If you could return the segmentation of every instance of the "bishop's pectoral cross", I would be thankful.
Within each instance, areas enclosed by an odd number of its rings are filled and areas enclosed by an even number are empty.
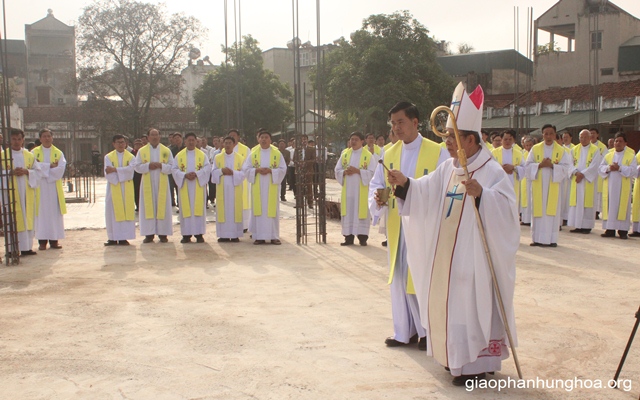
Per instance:
[[[453,186],[453,191],[449,192],[448,191],[445,197],[450,198],[450,202],[447,213],[445,218],[449,217],[453,208],[454,200],[458,200],[462,201],[464,196],[464,193],[456,193],[458,188],[459,184],[457,184]]]

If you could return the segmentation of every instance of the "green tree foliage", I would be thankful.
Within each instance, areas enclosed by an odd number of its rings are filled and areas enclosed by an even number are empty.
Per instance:
[[[152,123],[149,119],[149,108],[154,107],[173,106],[179,98],[180,78],[178,74],[188,60],[187,54],[205,32],[197,19],[180,14],[167,14],[165,6],[128,0],[100,0],[93,2],[85,8],[79,19],[77,27],[79,66],[79,87],[90,94],[90,98],[100,101],[112,101],[120,104],[108,107],[109,112],[103,112],[95,118],[102,118],[129,121],[128,134],[138,135]],[[94,121],[96,126],[107,126],[106,121]]]
[[[244,36],[241,49],[235,45],[223,50],[229,58],[228,66],[222,65],[206,77],[202,86],[195,91],[194,98],[197,118],[200,125],[217,134],[222,134],[229,128],[243,129],[251,142],[253,133],[261,127],[273,132],[281,130],[283,123],[292,120],[292,92],[288,85],[282,83],[274,73],[263,68],[262,52],[254,38],[249,35]],[[239,127],[238,108],[239,98],[241,107],[241,121]]]
[[[542,45],[538,45],[537,48],[537,54],[540,55],[554,53],[561,51],[556,41],[552,42],[554,43],[549,43]]]
[[[324,70],[319,80],[324,82],[327,104],[337,117],[345,120],[344,114],[356,115],[361,130],[376,133],[384,133],[388,132],[387,119],[387,112],[397,101],[410,101],[417,105],[421,113],[422,120],[426,123],[431,110],[437,106],[449,103],[454,86],[454,82],[442,69],[436,61],[436,42],[428,35],[429,31],[405,10],[389,15],[373,15],[364,20],[362,28],[351,35],[350,41],[342,38],[337,42],[337,46],[327,55]],[[342,132],[345,137],[349,132]]]

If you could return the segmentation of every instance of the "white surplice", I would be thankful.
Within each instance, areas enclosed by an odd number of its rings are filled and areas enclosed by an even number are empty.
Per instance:
[[[115,185],[121,182],[120,188],[125,208],[127,204],[125,194],[125,182],[132,180],[134,175],[136,161],[135,156],[127,167],[117,167],[117,172],[106,174],[106,167],[114,167],[108,156],[104,157],[105,176],[107,180],[107,189],[105,197],[105,217],[108,240],[117,241],[124,240],[135,239],[135,221],[116,221],[111,192],[111,184]],[[122,165],[124,153],[116,152],[118,157],[119,165]]]
[[[142,236],[153,235],[160,235],[167,236],[172,235],[173,230],[172,225],[172,212],[170,186],[168,180],[168,176],[172,174],[173,158],[169,150],[169,158],[167,163],[162,163],[162,169],[149,170],[149,163],[152,162],[160,162],[160,146],[154,147],[149,144],[150,158],[148,163],[143,163],[141,157],[141,153],[137,152],[136,159],[135,171],[144,176],[140,179],[139,208],[139,221],[140,233]],[[165,212],[164,219],[156,219],[157,213],[153,212],[154,218],[146,219],[145,196],[144,194],[145,186],[144,174],[149,174],[150,178],[153,198],[152,203],[156,211],[160,207],[164,208]],[[167,181],[166,196],[164,204],[158,204],[159,184],[161,175],[167,175]]]
[[[603,180],[603,185],[608,185],[608,219],[602,221],[602,228],[606,230],[615,230],[628,231],[630,227],[631,197],[632,191],[630,191],[628,198],[621,200],[627,203],[627,210],[625,219],[621,220],[618,219],[618,213],[621,199],[622,181],[623,177],[629,178],[633,181],[637,175],[638,171],[638,165],[635,155],[629,167],[622,165],[623,156],[627,148],[620,152],[614,151],[613,163],[620,165],[620,171],[610,171],[609,166],[604,158],[601,163],[599,169],[599,173]]]
[[[256,168],[252,165],[250,153],[246,159],[243,166],[243,171],[249,183],[249,190],[252,190],[252,186],[259,178],[260,185],[261,207],[261,216],[255,216],[253,212],[251,214],[249,228],[252,234],[253,240],[279,240],[279,212],[280,210],[279,193],[280,188],[278,188],[278,197],[276,200],[276,218],[268,217],[268,191],[269,183],[280,185],[286,174],[287,167],[283,156],[281,154],[279,164],[277,168],[271,170],[271,173],[266,175],[256,174]],[[260,167],[265,168],[270,168],[270,156],[271,148],[261,149],[260,160]]]
[[[407,287],[409,267],[407,260],[407,247],[403,230],[403,223],[401,220],[400,233],[396,259],[391,261],[389,248],[386,248],[390,266],[394,266],[392,280],[390,286],[391,307],[394,330],[394,339],[407,344],[410,338],[417,333],[421,337],[425,336],[426,332],[421,322],[418,301],[415,294],[407,294]],[[422,143],[422,138],[419,134],[411,143],[401,143],[402,149],[400,159],[400,170],[406,177],[414,177]],[[379,217],[382,209],[389,211],[386,206],[379,208],[374,197],[377,189],[386,188],[385,171],[382,165],[377,165],[374,175],[369,187],[369,206],[370,212],[375,218]],[[446,148],[442,148],[437,162],[438,166],[451,157]]]
[[[224,176],[224,211],[225,223],[219,222],[219,218],[216,218],[216,231],[217,237],[231,239],[243,237],[243,221],[235,223],[235,187],[242,185],[245,178],[244,172],[235,170],[235,162],[236,152],[230,154],[224,154],[225,166],[233,171],[233,175],[222,175],[222,169],[218,168],[214,161],[212,167],[211,182],[217,185],[220,185],[221,179]],[[216,191],[218,197],[220,193],[220,187]],[[219,201],[217,210],[219,213]]]
[[[360,174],[344,175],[345,171],[342,164],[342,157],[339,158],[335,168],[335,177],[338,183],[346,187],[346,215],[341,217],[342,231],[342,235],[346,236],[351,235],[369,235],[371,216],[367,206],[367,214],[366,218],[359,218],[360,190],[360,184],[368,186],[374,174],[377,164],[377,157],[372,156],[366,169],[360,169]],[[360,160],[363,148],[361,148],[352,152],[349,165],[359,169],[360,165]]]
[[[535,162],[535,157],[533,147],[529,154],[525,167],[525,175],[532,185],[538,174],[542,174],[542,217],[533,217],[533,210],[534,196],[532,188],[532,194],[529,205],[531,209],[532,219],[531,231],[532,233],[532,241],[536,243],[546,244],[557,243],[558,239],[559,229],[562,223],[562,199],[559,195],[556,216],[550,216],[546,214],[547,202],[549,190],[549,186],[551,182],[558,183],[560,186],[559,191],[562,192],[562,185],[569,175],[569,171],[573,164],[570,155],[563,151],[563,155],[558,164],[554,164],[552,168],[539,168],[539,163]],[[551,158],[554,145],[549,146],[543,143],[544,149],[544,158]]]
[[[475,213],[476,199],[466,195],[463,169],[458,167],[457,160],[450,159],[430,174],[417,180],[411,179],[406,201],[398,200],[408,249],[408,258],[419,303],[422,322],[427,330],[427,353],[443,365],[448,366],[454,376],[474,374],[500,370],[502,360],[508,358],[508,340],[503,322],[499,313],[492,280]],[[477,180],[483,188],[478,211],[483,221],[486,236],[513,340],[517,344],[513,303],[515,283],[515,257],[519,244],[520,233],[515,192],[511,180],[487,151],[483,150],[469,158],[468,170],[472,178]]]
[[[182,205],[179,210],[179,218],[181,233],[182,236],[197,235],[201,235],[206,233],[206,204],[207,188],[211,172],[211,165],[205,152],[204,163],[201,169],[196,171],[196,163],[195,150],[186,150],[187,165],[184,172],[180,170],[177,155],[173,160],[172,175],[178,189],[178,198],[180,198],[180,192],[183,185],[187,185],[191,212],[191,216],[186,218],[183,215],[183,209]],[[196,184],[203,188],[202,201],[201,216],[196,216],[195,213]],[[195,172],[197,176],[194,180],[185,179],[185,175],[190,172]]]
[[[582,146],[578,162],[571,173],[572,176],[579,172],[585,176],[581,182],[576,184],[576,205],[569,208],[568,221],[568,225],[578,229],[593,229],[595,226],[595,217],[596,207],[598,170],[601,160],[600,150],[596,152],[589,166],[586,165],[590,146],[583,146],[580,144],[577,146]],[[589,182],[594,184],[593,193],[593,207],[584,207],[585,195],[585,182]],[[571,189],[569,188],[568,196],[571,194]]]
[[[23,213],[23,220],[25,228],[27,227],[26,208],[26,191],[27,185],[34,189],[38,187],[39,180],[40,166],[37,160],[34,160],[32,167],[29,171],[29,175],[25,176],[25,175],[16,177],[18,188],[18,195]],[[28,251],[32,250],[33,244],[33,240],[35,236],[35,229],[30,230],[25,230],[18,233],[19,251]],[[13,168],[25,168],[23,149],[18,151],[12,150],[13,164]],[[35,226],[35,216],[36,212],[35,207],[35,192],[34,194],[34,206],[33,210],[34,220],[34,228]],[[6,177],[3,170],[4,187],[7,187]],[[8,200],[5,196],[2,200],[6,203]]]
[[[39,182],[40,194],[40,201],[38,214],[35,219],[36,240],[57,240],[64,239],[64,220],[61,212],[57,190],[56,186],[56,182],[64,177],[66,165],[66,159],[63,153],[56,167],[51,168],[51,148],[42,147],[43,160],[40,164],[40,178]]]

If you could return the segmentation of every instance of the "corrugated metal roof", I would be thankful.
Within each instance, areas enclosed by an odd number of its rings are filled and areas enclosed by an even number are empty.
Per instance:
[[[478,74],[490,73],[493,69],[516,69],[521,72],[527,74],[532,75],[533,71],[533,62],[515,50],[501,50],[499,51],[477,52],[472,53],[443,56],[437,58],[438,63],[442,66],[443,70],[449,74],[455,76],[459,76],[466,75],[472,71]]]

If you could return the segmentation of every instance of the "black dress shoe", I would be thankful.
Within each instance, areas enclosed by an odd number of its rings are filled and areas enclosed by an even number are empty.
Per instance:
[[[547,246],[554,248],[558,247],[557,246],[557,243],[552,243]]]
[[[531,226],[531,223],[521,223],[522,226]]]
[[[628,239],[628,232],[626,231],[618,231],[618,232],[620,239]]]
[[[589,234],[591,233],[591,229],[582,229],[580,233],[585,234]]]
[[[205,241],[202,234],[198,235],[195,235],[196,241],[198,243],[204,243]]]
[[[154,235],[147,235],[143,241],[143,243],[152,243],[154,240]]]
[[[230,242],[231,240],[232,239],[224,238],[219,238],[217,241],[221,243],[224,242]]]
[[[160,244],[161,243],[167,243],[168,241],[167,235],[159,235]]]
[[[412,336],[409,341],[410,344],[418,343],[419,339],[419,338],[418,334],[416,334]]]
[[[119,242],[118,240],[118,245],[122,245],[127,246],[131,244],[126,240],[120,240]]]
[[[640,232],[634,232],[628,235],[630,237],[640,237]]]
[[[256,245],[262,245],[266,243],[266,241],[264,240],[255,240],[253,244]]]
[[[422,351],[426,351],[427,349],[427,347],[426,336],[424,337],[419,338],[418,347],[419,350]]]
[[[387,247],[387,243],[388,241],[386,240],[381,243],[381,244],[383,247]]]
[[[29,251],[21,251],[21,256],[25,256],[36,255],[38,254],[36,252],[32,250],[27,250]]]
[[[472,381],[476,381],[485,380],[486,376],[485,372],[480,374],[474,375],[463,375],[455,377],[454,377],[452,382],[454,386],[467,386],[467,382]]]
[[[409,343],[404,343],[396,340],[392,337],[387,337],[389,338],[385,339],[385,343],[387,347],[398,347],[407,345]]]
[[[240,242],[239,238],[235,238],[228,240],[233,243],[237,243]]]
[[[181,243],[190,243],[191,241],[191,237],[190,235],[188,236],[183,236],[183,237],[180,242]]]
[[[117,245],[117,241],[113,240],[109,240],[106,242],[104,242],[104,246],[112,246]]]
[[[541,247],[544,245],[542,244],[537,242],[534,242],[530,243],[530,246],[535,247]]]
[[[359,242],[360,245],[363,246],[367,246],[368,235],[357,235]]]
[[[582,229],[578,228],[576,228],[569,231],[571,233],[582,233]]]
[[[606,230],[605,232],[601,234],[601,237],[615,237],[615,230]]]
[[[339,245],[343,246],[346,246],[355,244],[354,243],[354,235],[348,235],[344,236],[345,240],[344,242]]]

